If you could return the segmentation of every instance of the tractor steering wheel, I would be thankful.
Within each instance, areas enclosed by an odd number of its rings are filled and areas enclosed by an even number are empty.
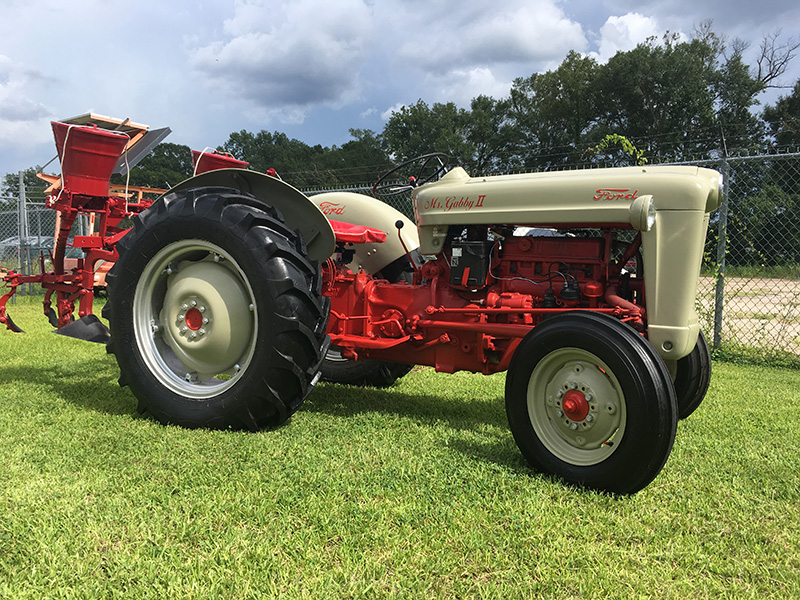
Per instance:
[[[406,192],[414,188],[433,180],[443,173],[447,166],[450,158],[447,154],[436,152],[415,157],[396,166],[381,176],[373,186],[372,193],[377,196],[391,196]],[[403,169],[415,163],[420,163],[419,168],[415,169],[416,175],[409,177],[409,183],[383,183]]]

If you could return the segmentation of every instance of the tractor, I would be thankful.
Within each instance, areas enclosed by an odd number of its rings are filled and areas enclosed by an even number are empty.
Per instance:
[[[722,201],[722,176],[714,170],[684,166],[647,166],[473,177],[437,152],[399,164],[373,185],[373,195],[334,191],[308,197],[275,175],[251,171],[244,162],[210,150],[215,165],[166,191],[148,207],[131,211],[132,229],[108,230],[77,241],[92,259],[102,251],[115,264],[107,274],[108,300],[103,310],[110,331],[92,314],[90,303],[81,301],[78,321],[71,316],[70,303],[86,297],[93,267],[89,258],[71,274],[41,274],[42,284],[58,280],[59,313],[50,317],[60,329],[84,327],[117,358],[121,385],[131,388],[139,408],[162,423],[201,428],[260,430],[285,423],[321,379],[342,384],[384,386],[405,375],[413,365],[427,365],[447,374],[463,370],[487,375],[506,370],[505,405],[511,433],[525,459],[536,470],[579,485],[615,494],[631,494],[647,486],[663,468],[674,442],[678,420],[689,416],[704,399],[711,377],[710,351],[698,323],[695,300],[709,215]],[[66,178],[60,192],[78,211],[95,210],[111,218],[109,207],[124,205],[120,196],[108,195],[107,180],[90,191],[70,189]],[[414,221],[376,197],[411,193]],[[6,299],[0,302],[0,322],[18,330],[5,312]],[[5,279],[13,287],[24,280],[12,271]],[[69,150],[61,147],[62,170]]]

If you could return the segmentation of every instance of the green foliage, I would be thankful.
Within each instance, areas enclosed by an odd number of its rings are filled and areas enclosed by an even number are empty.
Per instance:
[[[391,115],[384,129],[383,139],[386,152],[400,162],[431,152],[444,152],[453,158],[453,162],[464,167],[470,172],[477,174],[506,171],[517,166],[513,158],[509,160],[518,135],[508,120],[509,102],[496,100],[487,96],[478,96],[472,100],[469,110],[459,108],[453,103],[435,103],[430,107],[421,100],[410,106],[405,106]]]
[[[518,149],[521,161],[526,168],[541,169],[577,162],[580,158],[580,148],[587,140],[592,138],[592,132],[598,121],[601,102],[597,87],[601,66],[593,59],[571,51],[557,69],[543,73],[535,73],[528,77],[515,79],[510,92],[510,119],[521,137]]]
[[[800,79],[795,84],[791,94],[779,98],[775,105],[765,107],[763,114],[764,119],[768,125],[769,133],[775,145],[779,147],[793,146],[800,147]]]
[[[45,199],[43,191],[47,186],[45,182],[37,177],[36,173],[41,171],[41,167],[36,166],[23,170],[23,183],[26,193],[26,201],[31,202],[43,203]],[[19,194],[19,173],[9,173],[4,176],[0,183],[0,210],[8,210],[16,207]]]
[[[601,120],[609,130],[623,132],[627,137],[643,147],[651,155],[680,159],[700,153],[717,146],[716,136],[711,140],[697,140],[697,130],[706,131],[714,126],[714,96],[710,83],[714,72],[707,59],[711,49],[701,41],[677,43],[674,37],[666,35],[661,45],[652,39],[627,52],[619,52],[609,60],[600,77],[599,89],[604,101]]]
[[[338,147],[329,148],[318,145],[312,147],[299,140],[292,139],[280,132],[271,133],[263,130],[255,134],[244,130],[231,134],[228,139],[219,149],[250,163],[250,168],[262,172],[272,168],[285,180],[297,187],[326,187],[373,181],[391,165],[382,148],[382,138],[371,130],[351,129],[350,134],[353,139]]]
[[[419,99],[416,104],[404,106],[397,112],[392,113],[385,126],[383,135],[386,146],[392,156],[400,163],[416,156],[432,152],[443,152],[453,157],[458,164],[468,162],[474,152],[472,144],[467,141],[467,130],[469,114],[465,109],[458,108],[454,103],[435,103],[430,107]]]
[[[767,185],[756,193],[745,198],[738,213],[746,233],[746,238],[749,242],[747,250],[749,260],[743,261],[742,264],[750,264],[754,261],[762,265],[791,265],[800,263],[800,200],[800,196],[787,194],[776,185]]]
[[[641,166],[648,162],[643,150],[639,150],[634,144],[624,136],[617,134],[608,134],[597,144],[591,147],[587,151],[587,155],[601,158],[604,164],[619,164],[622,166],[627,164]]]
[[[176,185],[192,175],[193,169],[190,148],[184,145],[162,142],[130,172],[130,185],[166,189]],[[118,183],[124,183],[125,177],[114,180]]]

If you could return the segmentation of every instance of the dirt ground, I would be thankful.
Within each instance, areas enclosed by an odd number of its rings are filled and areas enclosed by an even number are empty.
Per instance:
[[[800,281],[795,280],[756,278],[726,278],[725,283],[722,336],[724,341],[776,351],[782,350],[800,356]],[[713,330],[713,315],[715,296],[715,280],[711,277],[701,277],[698,288],[699,310],[704,329],[709,324],[707,331]]]

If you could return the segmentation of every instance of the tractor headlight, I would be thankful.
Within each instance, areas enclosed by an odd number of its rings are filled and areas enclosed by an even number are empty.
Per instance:
[[[633,227],[638,230],[646,232],[651,230],[655,222],[656,214],[656,210],[652,195],[646,195],[635,199],[630,205],[629,214],[629,221]]]

